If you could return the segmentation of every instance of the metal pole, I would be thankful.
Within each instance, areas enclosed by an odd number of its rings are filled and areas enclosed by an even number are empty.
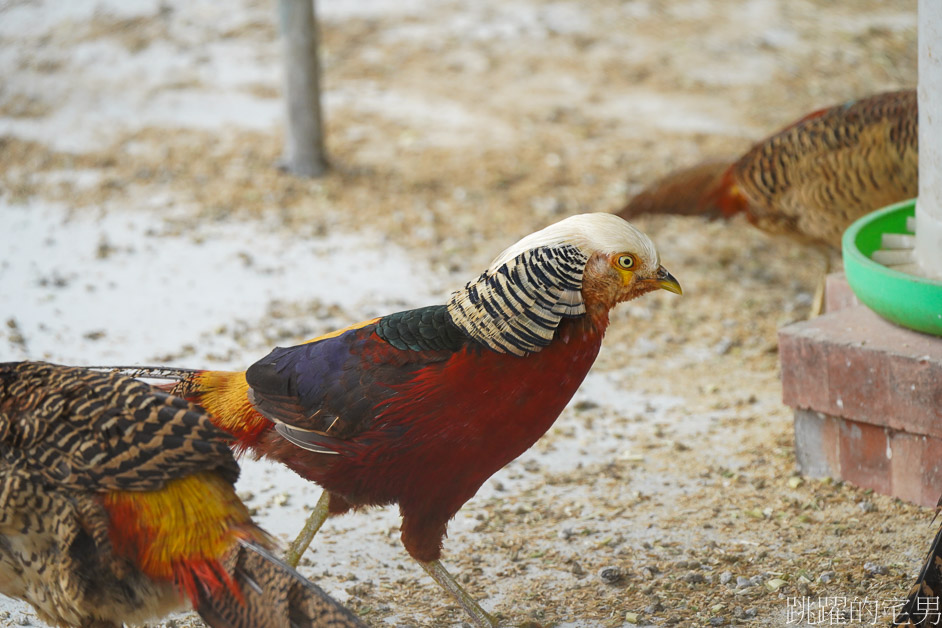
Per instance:
[[[918,73],[919,163],[919,188],[916,206],[916,258],[926,276],[942,279],[942,3],[938,0],[918,0],[918,42],[919,50]]]

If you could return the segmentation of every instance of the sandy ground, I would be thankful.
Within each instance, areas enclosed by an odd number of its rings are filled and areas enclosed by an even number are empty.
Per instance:
[[[728,156],[816,107],[916,83],[916,1],[702,0],[589,1],[321,0],[326,114],[333,173],[319,181],[294,180],[275,169],[282,143],[279,50],[272,2],[3,0],[0,14],[0,359],[45,359],[68,363],[154,363],[241,369],[270,350],[378,314],[441,301],[516,238],[571,213],[616,210],[629,194],[666,171],[707,157]],[[797,478],[789,410],[781,404],[775,329],[805,317],[823,260],[813,251],[759,234],[743,223],[708,224],[696,219],[649,218],[638,222],[659,245],[663,262],[682,282],[686,295],[655,294],[617,309],[597,366],[556,425],[532,450],[493,477],[453,520],[444,561],[487,608],[513,624],[530,620],[562,626],[806,624],[808,601],[832,623],[867,625],[905,593],[931,537],[930,512],[842,484]],[[453,625],[465,618],[407,557],[398,540],[398,513],[388,508],[329,521],[301,569],[373,625]],[[247,460],[239,489],[265,525],[285,540],[297,531],[319,492],[279,467]],[[38,625],[26,605],[0,602],[0,625]],[[160,625],[190,625],[185,615]]]

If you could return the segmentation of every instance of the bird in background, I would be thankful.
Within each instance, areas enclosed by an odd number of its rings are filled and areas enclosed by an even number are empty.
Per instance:
[[[189,604],[213,628],[280,628],[364,626],[351,613],[270,553],[271,538],[253,522],[232,486],[240,472],[224,434],[198,406],[125,376],[39,362],[0,363],[0,593],[28,601],[42,620],[57,626],[107,628],[153,620]]]
[[[365,321],[290,348],[277,348],[243,372],[133,367],[134,375],[177,379],[173,391],[207,408],[217,425],[231,434],[236,448],[277,460],[326,490],[289,554],[287,561],[295,563],[327,516],[363,507],[398,504],[402,518],[401,541],[410,555],[482,626],[494,626],[498,622],[460,587],[439,561],[448,522],[490,476],[528,449],[549,429],[582,382],[597,355],[614,306],[660,288],[680,295],[680,284],[662,265],[651,239],[625,221],[607,212],[572,216],[520,240],[500,254],[482,274],[451,295],[445,304],[404,311]]]
[[[906,601],[895,618],[893,626],[918,627],[938,626],[942,624],[942,605],[940,605],[940,593],[942,593],[942,525],[938,531],[930,547],[926,561],[921,569],[916,582],[910,590]],[[942,497],[936,508],[936,518],[942,509]]]
[[[813,112],[757,144],[734,162],[711,160],[669,174],[632,198],[617,214],[629,220],[644,214],[700,215],[711,218],[728,218],[741,213],[759,229],[820,247],[830,268],[830,250],[840,251],[842,233],[857,219],[879,208],[918,196],[918,114],[916,93],[913,89],[889,92]],[[816,297],[818,311],[823,297],[823,282]]]

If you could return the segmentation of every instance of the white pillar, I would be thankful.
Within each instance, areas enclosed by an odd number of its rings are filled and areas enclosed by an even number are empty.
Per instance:
[[[918,65],[919,187],[916,208],[916,258],[926,276],[942,279],[942,2],[938,0],[918,0],[918,40],[919,54]]]

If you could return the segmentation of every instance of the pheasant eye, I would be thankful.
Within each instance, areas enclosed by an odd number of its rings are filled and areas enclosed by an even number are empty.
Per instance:
[[[635,261],[633,257],[629,255],[620,255],[617,259],[617,265],[623,269],[631,269],[635,265]]]

